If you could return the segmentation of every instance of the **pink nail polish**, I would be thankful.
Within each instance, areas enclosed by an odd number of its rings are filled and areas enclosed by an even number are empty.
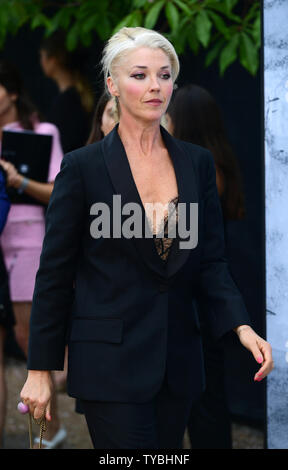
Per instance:
[[[262,363],[263,360],[262,357],[258,357],[257,360],[258,363]]]

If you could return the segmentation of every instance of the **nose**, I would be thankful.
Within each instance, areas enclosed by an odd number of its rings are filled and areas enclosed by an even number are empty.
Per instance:
[[[157,76],[153,77],[152,75],[150,83],[150,89],[151,91],[160,90],[160,86],[159,81]]]

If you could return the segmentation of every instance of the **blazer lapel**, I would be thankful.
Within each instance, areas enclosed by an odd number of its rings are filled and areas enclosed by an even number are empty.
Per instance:
[[[118,132],[118,123],[114,128],[101,142],[105,162],[116,194],[121,194],[121,207],[128,203],[133,202],[138,204],[141,208],[143,231],[145,226],[149,227],[148,219],[134,180],[126,153]],[[179,245],[181,240],[177,230],[176,237],[173,241],[167,261],[165,263],[159,256],[156,248],[154,239],[150,237],[131,238],[144,262],[155,272],[162,277],[168,278],[174,275],[186,261],[190,253],[190,249],[181,249]],[[197,193],[195,185],[195,177],[191,159],[185,152],[181,144],[175,139],[160,125],[162,137],[173,162],[178,188],[179,202],[186,203],[193,202],[197,202]],[[189,227],[190,219],[190,214],[189,205],[186,204],[186,226]]]
[[[193,161],[191,156],[186,149],[186,144],[177,139],[173,138],[161,125],[161,133],[169,154],[173,162],[178,188],[179,203],[184,203],[185,225],[187,229],[191,226],[190,207],[190,203],[197,203],[198,201],[196,181],[195,173],[193,165]],[[191,252],[191,249],[180,247],[180,242],[187,240],[179,234],[177,229],[176,237],[173,241],[167,261],[167,277],[173,276],[183,265],[187,260]]]

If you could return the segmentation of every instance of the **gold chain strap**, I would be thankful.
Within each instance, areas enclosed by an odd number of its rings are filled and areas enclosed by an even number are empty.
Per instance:
[[[46,428],[46,422],[45,413],[41,418],[36,420],[36,419],[33,418],[34,423],[38,424],[40,426],[39,443],[39,449],[43,448],[42,447],[42,442],[44,432],[45,434]],[[32,428],[32,417],[30,413],[28,413],[28,419],[29,433],[30,449],[31,449],[35,448],[33,447]]]

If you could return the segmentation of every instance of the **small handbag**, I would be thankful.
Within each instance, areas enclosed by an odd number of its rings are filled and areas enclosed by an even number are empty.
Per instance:
[[[37,420],[36,421],[33,417],[33,422],[40,426],[39,439],[39,447],[37,448],[41,449],[42,448],[42,444],[43,434],[45,433],[46,429],[46,420],[44,415],[43,417]],[[32,418],[30,412],[28,415],[28,419],[29,435],[30,449],[33,449],[33,445],[32,428]]]
[[[40,426],[39,439],[39,447],[37,448],[41,449],[42,448],[42,444],[43,434],[45,433],[46,429],[46,421],[45,414],[39,419],[35,420],[37,419],[32,418],[31,414],[29,411],[29,407],[23,403],[21,401],[18,405],[18,411],[22,414],[28,414],[28,423],[29,437],[30,449],[33,449],[33,440],[32,423],[32,419],[35,424],[36,424]]]

